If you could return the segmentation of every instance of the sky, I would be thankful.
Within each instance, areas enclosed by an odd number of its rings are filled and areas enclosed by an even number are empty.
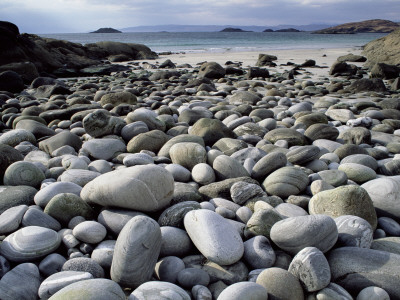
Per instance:
[[[385,19],[400,22],[400,0],[0,0],[0,20],[8,21],[17,25],[21,32],[34,33],[65,33],[88,32],[103,27],[110,27],[118,29],[129,27],[140,26],[173,24],[184,25],[246,25],[273,26],[285,24],[292,25],[325,24],[337,24],[374,19]]]

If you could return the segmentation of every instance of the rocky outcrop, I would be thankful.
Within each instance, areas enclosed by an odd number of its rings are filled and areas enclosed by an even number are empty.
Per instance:
[[[366,66],[371,67],[378,63],[383,63],[391,65],[400,65],[400,54],[399,50],[400,46],[400,28],[384,37],[374,40],[365,45],[362,54],[367,57]]]
[[[313,32],[317,34],[343,34],[366,33],[388,33],[392,32],[400,27],[400,24],[387,20],[373,19],[375,20],[368,20],[360,22],[355,22],[342,24],[337,26],[331,27]]]
[[[114,42],[100,42],[91,44],[83,45],[66,41],[40,37],[32,34],[20,34],[18,27],[12,23],[0,21],[0,66],[1,70],[9,70],[14,71],[21,75],[27,81],[31,81],[41,72],[57,74],[59,76],[66,74],[81,75],[80,70],[92,66],[102,64],[102,60],[106,59],[110,56],[118,54],[124,54],[132,60],[141,59],[152,59],[158,56],[145,45],[129,43],[129,44]]]

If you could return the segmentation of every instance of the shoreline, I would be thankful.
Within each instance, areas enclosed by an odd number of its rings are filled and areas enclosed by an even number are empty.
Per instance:
[[[314,67],[305,69],[313,74],[305,74],[315,79],[322,76],[328,76],[330,67],[336,62],[338,57],[351,53],[361,55],[362,50],[353,46],[348,48],[329,48],[307,49],[297,50],[299,49],[260,51],[232,52],[227,51],[223,53],[212,53],[208,52],[200,53],[176,53],[165,55],[161,55],[154,60],[135,60],[134,62],[162,63],[169,58],[175,65],[189,64],[193,67],[204,62],[216,62],[224,66],[227,61],[240,62],[243,68],[256,66],[256,64],[259,54],[268,54],[277,56],[276,67],[267,67],[268,70],[275,72],[283,72],[292,69],[295,65],[287,65],[288,62],[296,64],[303,64],[307,59],[312,59],[316,61],[316,65],[323,68]],[[360,67],[365,63],[359,63],[351,62]]]

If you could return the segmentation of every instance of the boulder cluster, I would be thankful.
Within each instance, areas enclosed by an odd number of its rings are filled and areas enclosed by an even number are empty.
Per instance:
[[[83,78],[64,79],[40,76],[14,90],[15,81],[8,78],[18,73],[7,71],[0,74],[0,191],[0,299],[198,299],[390,299],[400,299],[400,93],[387,78],[369,78],[367,69],[346,64],[352,57],[339,60],[324,77],[313,79],[307,69],[317,67],[313,60],[281,73],[267,68],[277,57],[262,54],[254,66],[244,67],[238,62],[227,62],[226,67],[214,62],[205,62],[198,66],[176,65],[170,60],[160,63],[130,63],[125,71]]]

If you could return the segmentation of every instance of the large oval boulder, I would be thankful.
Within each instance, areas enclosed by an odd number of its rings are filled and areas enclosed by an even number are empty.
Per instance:
[[[172,174],[160,166],[152,165],[140,165],[109,172],[99,176],[90,182],[82,189],[81,194],[82,199],[89,203],[93,203],[105,206],[111,206],[146,212],[157,211],[168,206],[172,198],[174,189],[174,180]]]

